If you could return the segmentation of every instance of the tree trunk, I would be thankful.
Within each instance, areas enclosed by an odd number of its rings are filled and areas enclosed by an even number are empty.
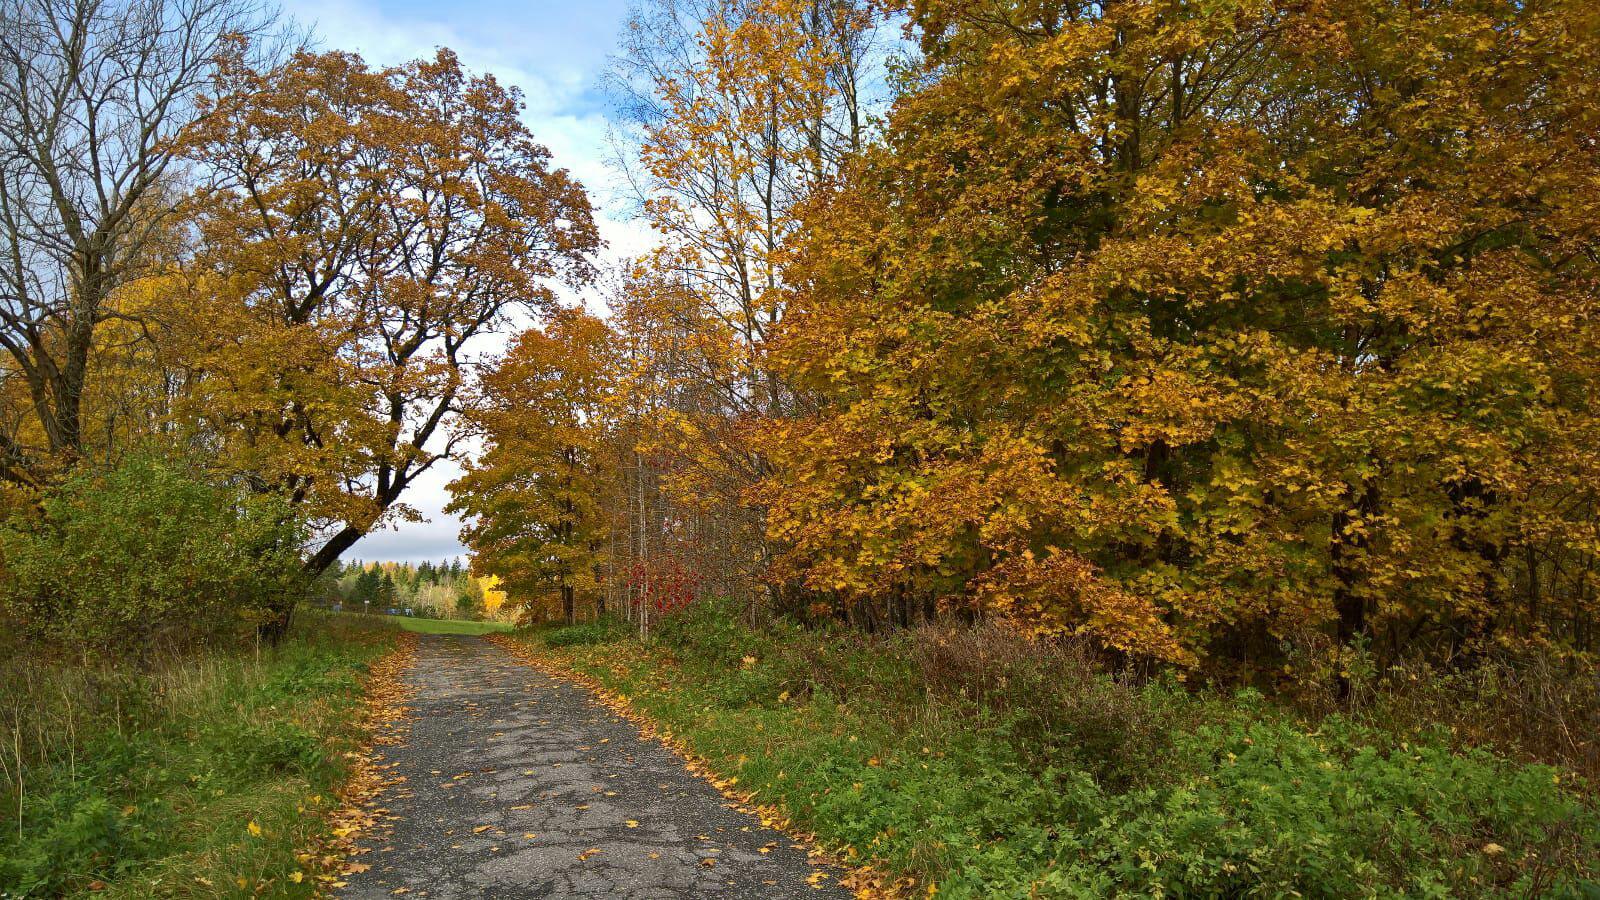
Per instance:
[[[1331,524],[1330,543],[1330,570],[1334,581],[1332,598],[1336,616],[1336,641],[1340,652],[1344,653],[1357,638],[1367,630],[1367,601],[1358,587],[1363,575],[1358,557],[1368,544],[1368,537],[1364,531],[1346,535],[1356,522],[1377,513],[1379,503],[1379,492],[1376,482],[1368,478],[1358,491],[1353,485],[1345,495],[1345,507],[1334,514]],[[1351,686],[1347,672],[1342,668],[1336,675],[1337,692],[1341,700],[1349,698]],[[1349,509],[1354,509],[1357,515],[1351,515]]]
[[[350,526],[346,526],[312,555],[304,564],[303,571],[308,577],[313,579],[320,575],[366,534],[366,530]]]

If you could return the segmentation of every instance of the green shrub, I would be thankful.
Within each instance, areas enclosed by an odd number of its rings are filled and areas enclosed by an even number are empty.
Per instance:
[[[744,657],[759,654],[773,638],[772,634],[750,628],[743,615],[743,606],[721,597],[703,597],[660,620],[652,632],[655,641],[671,649],[688,663],[713,668],[740,667]]]
[[[16,513],[0,526],[0,558],[6,574],[0,585],[0,613],[29,639],[109,654],[125,649],[181,646],[237,638],[288,609],[304,586],[299,552],[303,533],[292,513],[280,502],[206,479],[190,468],[148,455],[133,455],[111,470],[81,468],[42,495],[37,509]]]
[[[1541,766],[1520,766],[1482,751],[1451,752],[1441,741],[1382,750],[1370,743],[1373,736],[1333,719],[1311,734],[1288,722],[1241,718],[1179,735],[1177,766],[1148,787],[1119,794],[1091,790],[1074,793],[1059,814],[1065,823],[1052,863],[1037,887],[1041,896],[1103,896],[1108,893],[1349,897],[1386,896],[1540,895],[1556,889],[1577,890],[1594,872],[1600,824],[1596,811],[1560,789],[1555,771]]]
[[[542,638],[547,647],[564,647],[605,643],[619,639],[629,634],[627,623],[608,618],[597,621],[558,627],[543,633]]]

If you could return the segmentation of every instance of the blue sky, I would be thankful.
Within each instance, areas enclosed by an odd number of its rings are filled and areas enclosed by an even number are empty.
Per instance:
[[[584,183],[601,212],[601,229],[610,246],[606,256],[616,258],[637,252],[649,245],[648,231],[609,203],[611,176],[606,164],[607,107],[598,87],[627,15],[629,0],[590,0],[581,4],[541,0],[476,0],[436,3],[413,0],[291,0],[283,5],[286,13],[313,30],[322,49],[354,50],[374,64],[389,65],[431,55],[442,45],[455,51],[468,70],[493,73],[500,81],[523,89],[527,106],[525,118],[535,136],[551,149],[556,164],[570,170]],[[459,470],[441,464],[411,487],[403,499],[430,520],[372,533],[346,554],[347,559],[436,560],[466,553],[456,538],[461,524],[440,511],[448,496],[443,487]]]

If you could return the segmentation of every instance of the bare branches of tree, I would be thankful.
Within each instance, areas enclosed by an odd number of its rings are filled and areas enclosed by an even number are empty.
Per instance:
[[[14,478],[27,452],[81,456],[84,442],[81,408],[98,326],[119,315],[113,299],[118,289],[151,270],[157,246],[173,238],[181,192],[170,185],[179,174],[173,140],[196,114],[195,98],[207,87],[220,58],[249,52],[276,29],[276,13],[255,0],[0,0],[0,287],[0,347],[5,350],[6,378],[22,378],[38,426],[37,447],[7,445],[10,466],[0,466]]]

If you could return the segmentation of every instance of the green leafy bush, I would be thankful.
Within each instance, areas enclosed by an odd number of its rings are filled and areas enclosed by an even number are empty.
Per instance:
[[[239,637],[290,607],[303,587],[300,554],[302,527],[282,502],[210,480],[191,468],[149,455],[133,455],[111,470],[79,469],[42,495],[37,508],[13,514],[0,528],[0,558],[5,572],[0,587],[0,611],[28,638],[106,653],[124,649],[187,645]]]
[[[615,620],[604,619],[599,621],[583,623],[551,629],[543,634],[542,639],[547,646],[556,647],[564,647],[604,643],[620,639],[628,633],[626,624]]]
[[[714,667],[739,667],[744,657],[761,652],[770,640],[770,636],[751,628],[744,622],[740,605],[732,601],[717,597],[703,597],[660,620],[653,632],[656,641],[675,650],[687,661]]]

